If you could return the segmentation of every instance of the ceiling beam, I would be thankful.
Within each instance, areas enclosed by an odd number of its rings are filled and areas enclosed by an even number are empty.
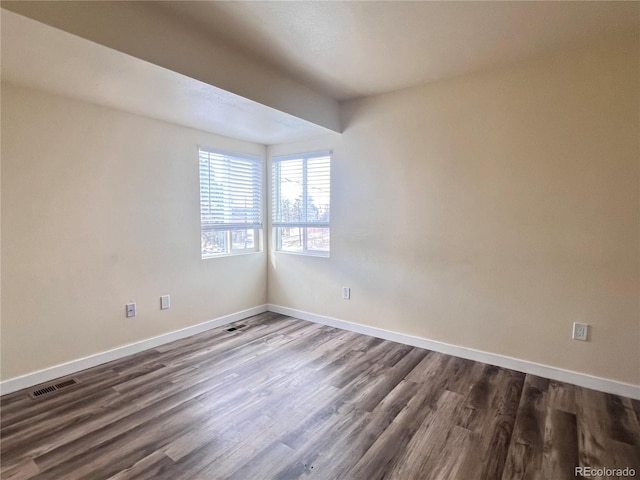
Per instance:
[[[280,72],[221,43],[216,41],[196,27],[154,8],[154,2],[35,1],[32,2],[3,1],[2,7],[35,20],[198,80],[337,132],[341,132],[338,102],[317,92],[306,86],[293,80]]]

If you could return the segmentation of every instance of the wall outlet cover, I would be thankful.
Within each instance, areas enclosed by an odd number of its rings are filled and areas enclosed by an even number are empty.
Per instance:
[[[588,324],[579,323],[574,321],[573,325],[572,338],[576,340],[587,341],[588,329]]]

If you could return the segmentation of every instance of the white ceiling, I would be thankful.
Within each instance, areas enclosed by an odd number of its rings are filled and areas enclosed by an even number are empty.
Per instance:
[[[3,9],[2,14],[2,80],[170,122],[235,138],[262,144],[286,143],[316,136],[328,132],[324,128],[205,83],[70,34]]]
[[[292,2],[244,1],[188,2],[177,1],[148,4],[149,8],[159,8],[208,32],[211,36],[275,66],[295,79],[339,100],[382,93],[512,62],[549,50],[569,47],[599,37],[640,28],[640,2],[603,2],[515,1],[507,2],[427,1],[423,2],[387,1],[355,2],[298,1]]]

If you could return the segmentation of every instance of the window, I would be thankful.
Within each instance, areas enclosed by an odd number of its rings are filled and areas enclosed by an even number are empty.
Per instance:
[[[262,201],[262,161],[259,157],[200,148],[199,153],[201,225],[201,249],[203,258],[219,255],[254,252],[259,250],[260,238],[260,231],[262,227],[261,209]]]
[[[275,250],[328,256],[330,241],[330,153],[327,151],[304,154],[276,157],[272,158],[273,190],[273,211],[272,225],[275,230]]]

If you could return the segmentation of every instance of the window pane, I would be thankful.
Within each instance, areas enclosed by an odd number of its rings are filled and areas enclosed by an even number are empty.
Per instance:
[[[330,228],[323,228],[307,227],[307,249],[312,250],[325,252],[329,252],[330,238]]]
[[[312,222],[323,221],[328,222],[330,213],[330,166],[329,157],[318,157],[314,158],[309,158],[307,162],[307,221]]]
[[[280,227],[278,230],[280,241],[280,249],[283,251],[296,252],[300,252],[303,250],[304,238],[304,229],[297,227]]]
[[[203,231],[201,239],[202,247],[202,256],[212,255],[224,253],[227,253],[227,231]]]
[[[256,251],[258,246],[257,231],[262,228],[262,160],[258,157],[250,155],[228,153],[200,148],[199,152],[200,166],[200,195],[202,256],[208,256],[238,252]]]
[[[305,221],[303,214],[303,160],[293,160],[274,164],[274,176],[277,176],[277,187],[274,191],[274,216],[277,221],[292,222],[298,222]]]
[[[248,230],[235,230],[231,232],[232,242],[232,250],[255,250],[256,246],[255,230],[252,229]]]
[[[330,213],[330,168],[331,158],[329,152],[314,152],[305,154],[276,157],[272,158],[272,202],[273,226],[276,227],[276,250],[314,254],[327,256],[329,251],[330,237],[329,231]]]
[[[306,227],[279,227],[276,232],[280,240],[279,250],[288,252],[329,254],[330,249],[330,228]]]

